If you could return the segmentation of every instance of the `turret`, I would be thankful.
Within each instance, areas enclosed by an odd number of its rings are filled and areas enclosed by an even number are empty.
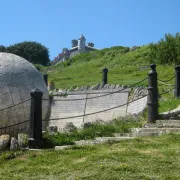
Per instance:
[[[81,52],[85,52],[85,42],[86,40],[84,36],[83,37],[83,33],[80,38],[78,40],[78,51]]]
[[[62,51],[62,52],[64,55],[64,60],[62,61],[67,61],[65,60],[69,59],[70,53],[69,55],[69,50],[67,48],[63,48]]]
[[[90,42],[89,41],[88,46],[93,47],[94,47],[94,43]]]
[[[78,46],[78,40],[74,39],[70,42],[72,43],[72,48]]]

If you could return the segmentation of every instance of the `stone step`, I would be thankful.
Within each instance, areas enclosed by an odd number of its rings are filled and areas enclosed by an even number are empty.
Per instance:
[[[132,136],[134,135],[134,137],[139,137],[144,136],[142,137],[147,136],[158,136],[160,134],[157,132],[139,132],[139,133],[135,135],[134,133]]]
[[[118,137],[99,137],[95,139],[99,141],[105,141],[103,140],[108,141],[112,141],[110,140],[114,141],[118,140],[116,141],[123,140],[133,139],[135,137],[125,136],[124,137],[122,136]]]
[[[154,133],[161,134],[172,133],[170,132],[175,133],[180,133],[180,128],[134,128],[130,130],[132,131],[131,132],[134,136],[138,136],[138,134],[147,133]]]
[[[71,148],[75,145],[66,145],[64,146],[55,146],[55,150],[62,150],[70,148]]]
[[[136,137],[99,137],[94,140],[85,140],[75,141],[75,145],[79,145],[77,146],[82,145],[90,145],[99,144],[111,141],[118,141],[127,140],[135,138]]]
[[[157,127],[161,128],[162,127],[176,128],[180,128],[180,120],[157,120],[156,123]]]
[[[156,124],[158,125],[159,124],[173,124],[174,125],[175,124],[180,125],[180,120],[176,120],[174,119],[172,120],[156,120]]]
[[[162,124],[158,123],[160,124],[146,124],[142,127],[145,128],[180,128],[180,124],[172,124],[174,123],[166,124]]]
[[[113,133],[114,137],[132,137],[132,133],[114,133],[114,135]]]
[[[116,137],[133,137],[146,136],[157,136],[160,134],[156,132],[139,132],[138,134],[136,133],[126,133],[124,134],[120,133],[115,133],[114,136]],[[125,135],[126,134],[127,134],[127,136]]]

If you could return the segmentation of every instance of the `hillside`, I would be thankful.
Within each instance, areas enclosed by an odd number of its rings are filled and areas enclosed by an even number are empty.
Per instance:
[[[108,83],[111,84],[130,85],[146,77],[149,71],[148,67],[151,63],[151,59],[149,55],[149,46],[147,45],[139,48],[133,51],[129,51],[129,48],[120,46],[108,48],[87,53],[78,55],[71,59],[67,61],[54,66],[48,67],[46,70],[49,76],[49,81],[54,81],[56,88],[65,88],[81,86],[88,85],[93,85],[101,82],[102,78],[102,70],[105,66],[109,69],[108,78]],[[159,74],[159,77],[164,77],[167,73],[174,74],[174,67],[170,66],[163,67],[165,66],[158,65],[157,70]],[[147,68],[143,68],[144,65]]]

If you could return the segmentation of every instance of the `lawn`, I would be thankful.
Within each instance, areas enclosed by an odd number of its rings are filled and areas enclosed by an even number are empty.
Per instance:
[[[0,155],[0,179],[5,180],[11,179],[15,180],[37,179],[63,179],[73,180],[78,179],[99,180],[134,179],[180,179],[180,142],[180,135],[172,134],[164,135],[157,137],[150,137],[140,138],[118,142],[112,142],[100,145],[80,147],[76,147],[72,149],[57,151],[53,150],[35,151],[16,152],[14,156],[8,152],[4,153]]]

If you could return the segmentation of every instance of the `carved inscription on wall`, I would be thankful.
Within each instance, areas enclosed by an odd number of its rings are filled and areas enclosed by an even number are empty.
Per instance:
[[[145,97],[143,98],[128,104],[127,113],[128,114],[137,114],[141,112],[146,108],[147,104],[147,97]]]
[[[127,104],[129,91],[118,93],[113,93],[113,94],[101,97],[96,96],[100,96],[109,93],[107,90],[105,92],[100,90],[93,93],[93,91],[92,90],[90,95],[87,91],[83,94],[81,91],[78,95],[78,92],[72,93],[65,98],[63,97],[54,96],[54,97],[51,108],[51,114],[50,119],[57,119],[57,120],[50,120],[50,126],[57,126],[60,131],[64,129],[64,128],[68,122],[72,122],[76,127],[82,127],[83,124],[87,122],[93,122],[97,120],[101,120],[106,121],[111,120],[120,116],[124,116],[126,113],[127,106],[125,105],[123,106],[120,105]],[[66,101],[58,101],[61,99],[82,99],[84,100]],[[121,107],[116,108],[111,110],[99,113],[95,112],[102,111],[103,111],[110,108],[116,107],[117,106],[121,106]],[[81,115],[85,115],[85,116],[80,117],[68,118],[69,117],[78,116]],[[87,114],[91,114],[89,113],[94,113],[96,114],[86,116],[86,113]],[[92,99],[88,99],[88,98],[92,98],[90,97],[97,97]],[[59,119],[59,121],[58,118],[65,118],[67,119]]]

